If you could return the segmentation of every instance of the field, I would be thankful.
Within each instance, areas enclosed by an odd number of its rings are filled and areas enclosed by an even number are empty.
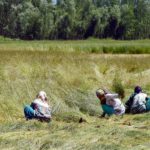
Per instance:
[[[47,149],[61,150],[59,149],[69,150],[74,149],[78,150],[83,149],[96,150],[94,149],[111,150],[124,150],[131,149],[136,150],[149,149],[150,145],[150,118],[149,113],[138,115],[125,115],[121,117],[112,116],[111,118],[100,119],[99,116],[102,112],[98,100],[95,95],[95,90],[100,87],[105,87],[113,91],[115,87],[115,83],[122,85],[125,91],[125,97],[122,102],[125,102],[132,92],[135,85],[141,85],[146,92],[150,95],[150,54],[150,40],[134,41],[124,41],[102,40],[91,39],[84,41],[22,41],[5,39],[1,38],[0,43],[0,149],[20,150],[21,149],[38,149],[42,150]],[[23,106],[30,103],[35,97],[39,90],[44,90],[47,94],[53,110],[53,121],[50,123],[42,123],[35,120],[30,121],[26,121],[23,116]],[[81,117],[83,118],[83,123],[78,123]],[[133,54],[137,52],[141,55]]]

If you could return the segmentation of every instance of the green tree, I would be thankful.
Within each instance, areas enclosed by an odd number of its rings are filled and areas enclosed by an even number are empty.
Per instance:
[[[135,8],[135,15],[137,22],[136,27],[136,31],[135,36],[138,38],[148,38],[150,35],[150,29],[149,31],[150,27],[150,1],[144,0],[138,0],[137,3],[136,7]]]
[[[6,36],[14,38],[31,39],[83,39],[92,36],[92,37],[105,38],[109,37],[117,39],[133,39],[150,38],[150,0],[81,0],[57,0],[57,4],[55,6],[52,2],[52,0],[0,0],[0,34]]]
[[[34,7],[31,2],[26,2],[22,5],[22,9],[18,16],[17,25],[21,28],[20,37],[26,39],[33,39],[37,38],[38,39],[40,38],[39,35],[41,25],[40,18],[40,13],[38,9],[39,8]]]
[[[133,7],[132,7],[127,4],[123,5],[122,4],[121,11],[121,20],[120,25],[117,31],[117,38],[124,39],[134,39],[136,20],[134,15],[134,11]]]
[[[108,23],[105,28],[104,35],[105,38],[109,37],[114,38],[116,37],[117,28],[118,28],[120,20],[121,12],[120,11],[120,7],[117,5],[113,5],[115,6],[110,7],[110,11],[109,12],[110,16],[108,20]]]
[[[47,0],[41,0],[39,8],[40,15],[41,29],[40,37],[43,39],[48,39],[51,31],[52,26],[53,28],[54,19],[52,10],[52,6],[50,2],[49,4]]]

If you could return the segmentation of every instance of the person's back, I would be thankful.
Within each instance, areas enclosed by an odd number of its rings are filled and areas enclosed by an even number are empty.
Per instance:
[[[131,112],[134,114],[138,113],[142,113],[146,111],[146,107],[145,103],[146,105],[146,100],[147,94],[140,92],[142,93],[138,93],[138,94],[134,96],[133,103],[131,108]]]
[[[106,97],[106,103],[107,105],[111,105],[114,109],[116,115],[121,115],[125,113],[125,108],[123,104],[119,98],[118,99],[118,94],[108,94],[104,96]]]
[[[114,99],[115,103],[114,107],[115,111],[116,116],[117,115],[121,115],[125,113],[125,107],[119,98],[116,98]]]
[[[129,98],[126,102],[125,105],[126,109],[126,113],[131,113],[135,114],[137,113],[141,113],[145,112],[146,106],[145,108],[145,104],[146,100],[145,100],[147,95],[142,92],[142,88],[139,86],[135,86],[134,91],[134,92]]]
[[[135,93],[131,94],[131,95],[127,101],[125,103],[125,110],[126,108],[125,113],[130,113],[131,112],[131,108],[133,104],[133,101],[136,94],[137,96],[137,93]]]

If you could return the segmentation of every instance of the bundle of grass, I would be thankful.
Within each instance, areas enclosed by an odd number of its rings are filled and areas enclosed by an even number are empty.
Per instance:
[[[125,91],[122,83],[120,77],[116,74],[114,79],[113,82],[112,87],[113,91],[114,91],[119,94],[119,96],[122,100],[125,96]]]

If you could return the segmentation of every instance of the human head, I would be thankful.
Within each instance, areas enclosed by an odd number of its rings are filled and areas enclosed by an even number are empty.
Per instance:
[[[40,91],[37,96],[39,98],[42,100],[45,100],[46,102],[47,98],[46,92],[42,91]]]
[[[138,94],[138,93],[142,92],[142,88],[140,86],[136,86],[134,89],[134,92]]]
[[[96,91],[96,96],[101,99],[102,98],[103,98],[105,94],[104,90],[100,89],[99,89],[97,90]]]

